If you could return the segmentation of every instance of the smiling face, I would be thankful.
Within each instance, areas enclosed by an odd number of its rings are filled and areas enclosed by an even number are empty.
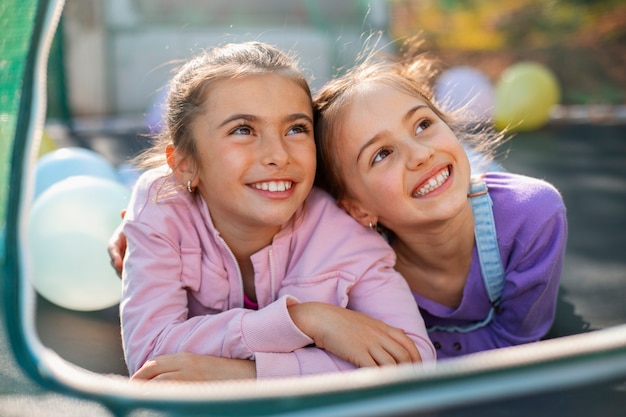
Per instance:
[[[342,203],[353,216],[365,226],[379,222],[396,233],[409,228],[447,220],[455,216],[467,207],[467,194],[470,178],[470,165],[464,149],[446,123],[429,107],[424,99],[407,93],[380,82],[369,82],[360,85],[352,96],[341,117],[337,136],[334,140],[335,153],[348,192]]]
[[[307,93],[293,80],[283,75],[267,73],[217,81],[207,94],[203,110],[194,120],[192,129],[197,151],[197,170],[192,182],[207,203],[215,226],[225,235],[236,229],[245,233],[257,233],[263,229],[271,235],[275,234],[282,224],[287,222],[303,202],[311,189],[316,169],[315,145],[313,135],[311,100]]]

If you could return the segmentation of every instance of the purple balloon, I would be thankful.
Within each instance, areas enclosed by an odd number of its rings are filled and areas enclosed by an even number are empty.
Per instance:
[[[163,119],[164,113],[167,97],[169,90],[168,88],[162,88],[155,97],[153,102],[149,106],[146,112],[145,122],[148,130],[151,134],[155,134],[160,132],[163,126]]]
[[[495,90],[489,78],[479,71],[473,68],[466,66],[459,66],[444,71],[438,79],[435,85],[435,99],[440,106],[446,111],[455,111],[464,108],[469,116],[474,119],[487,120],[491,118],[494,110]]]

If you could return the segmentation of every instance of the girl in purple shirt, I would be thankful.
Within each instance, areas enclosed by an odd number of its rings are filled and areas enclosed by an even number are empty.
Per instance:
[[[480,128],[462,118],[462,114],[446,115],[431,100],[435,66],[433,60],[422,55],[406,55],[399,61],[369,59],[322,88],[315,100],[318,161],[318,183],[328,190],[355,219],[374,233],[382,231],[397,254],[396,269],[403,275],[420,307],[439,359],[502,347],[537,341],[548,332],[554,317],[567,235],[566,211],[561,196],[553,186],[542,180],[501,172],[478,175],[471,171],[481,166],[471,167],[466,150],[474,148],[487,157],[501,141],[501,135],[489,128]]]

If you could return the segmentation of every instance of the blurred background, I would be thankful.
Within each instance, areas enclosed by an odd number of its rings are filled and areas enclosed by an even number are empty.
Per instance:
[[[104,158],[125,185],[131,186],[135,173],[127,161],[150,142],[148,135],[158,128],[165,87],[173,71],[182,61],[204,49],[228,42],[260,39],[296,53],[310,78],[313,91],[337,73],[349,68],[373,31],[382,34],[377,46],[396,53],[397,40],[419,34],[425,42],[423,49],[435,53],[442,61],[441,102],[452,106],[473,96],[485,98],[473,102],[482,117],[504,120],[505,124],[517,125],[511,107],[529,96],[525,111],[538,117],[533,125],[518,129],[500,152],[499,162],[508,170],[549,180],[561,191],[567,206],[570,232],[556,321],[549,338],[594,330],[626,322],[626,130],[626,3],[622,0],[509,0],[491,1],[469,0],[288,1],[274,0],[68,0],[52,47],[48,68],[48,110],[38,167],[43,172],[43,158],[64,148],[90,149]],[[38,297],[37,327],[43,342],[69,361],[98,372],[125,374],[116,301],[106,303],[79,294],[80,309],[55,285],[59,298]],[[120,284],[108,263],[105,237],[96,268],[90,252],[73,256],[72,272],[81,271],[78,278],[93,279],[96,271],[108,274],[103,280]],[[532,70],[517,65],[532,62]],[[67,170],[67,161],[57,171]],[[119,217],[115,209],[113,226]]]
[[[49,72],[49,118],[61,119],[88,116],[143,116],[166,83],[175,65],[168,62],[187,58],[200,50],[227,41],[261,39],[298,52],[304,67],[310,70],[314,89],[338,71],[354,62],[354,53],[360,48],[364,33],[383,29],[388,39],[399,39],[421,33],[426,41],[425,49],[434,51],[448,67],[467,65],[479,70],[495,83],[506,68],[519,61],[532,60],[543,64],[555,74],[561,87],[561,105],[618,105],[626,103],[626,4],[621,0],[503,0],[496,2],[473,0],[284,1],[280,0],[177,0],[68,0],[50,57]]]

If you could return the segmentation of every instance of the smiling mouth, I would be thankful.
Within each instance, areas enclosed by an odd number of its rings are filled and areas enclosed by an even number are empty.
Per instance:
[[[446,180],[449,176],[449,167],[445,167],[447,168],[442,169],[439,173],[431,178],[419,189],[414,193],[413,192],[413,197],[420,197],[425,195],[435,190],[441,186]]]
[[[259,190],[274,192],[282,192],[290,189],[293,185],[293,181],[271,181],[267,182],[262,182],[251,184],[251,188],[252,187]]]

